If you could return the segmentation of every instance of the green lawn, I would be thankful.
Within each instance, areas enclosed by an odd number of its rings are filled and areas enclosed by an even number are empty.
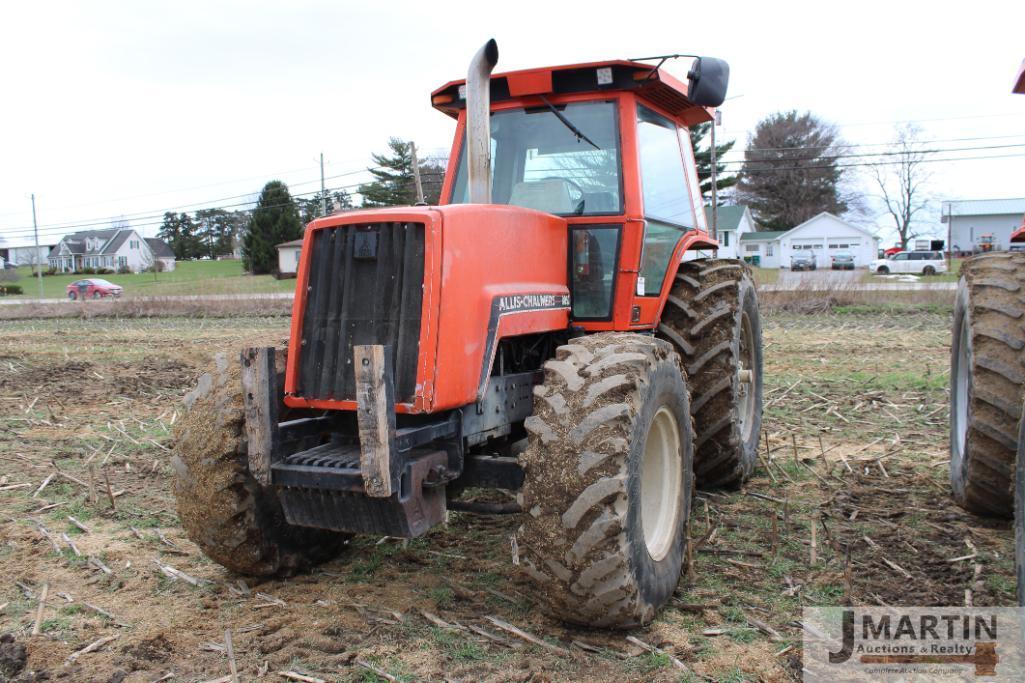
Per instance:
[[[289,292],[294,291],[295,279],[276,280],[270,275],[251,276],[243,272],[241,262],[236,260],[219,261],[184,261],[176,263],[176,269],[171,272],[134,274],[80,275],[73,274],[46,276],[42,277],[44,298],[62,298],[66,296],[66,286],[79,279],[93,277],[104,279],[124,287],[124,297],[209,294],[235,294]],[[19,279],[14,283],[21,286],[24,294],[12,298],[38,298],[38,286],[29,267],[16,269]]]

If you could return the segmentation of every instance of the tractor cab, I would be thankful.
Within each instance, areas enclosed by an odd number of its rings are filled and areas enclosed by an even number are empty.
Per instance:
[[[532,209],[563,218],[571,237],[568,244],[574,322],[589,330],[653,326],[684,250],[716,248],[706,222],[689,127],[713,120],[709,105],[721,104],[729,71],[724,62],[704,57],[696,62],[687,85],[657,66],[635,61],[612,61],[543,68],[496,74],[486,80],[490,95],[468,94],[488,102],[488,142],[479,146],[489,158],[490,203]],[[469,139],[474,127],[467,109],[467,81],[447,82],[431,94],[434,107],[458,120],[441,205],[473,203]]]

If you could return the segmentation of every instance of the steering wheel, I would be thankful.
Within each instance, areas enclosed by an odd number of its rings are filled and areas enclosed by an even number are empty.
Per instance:
[[[560,176],[549,176],[542,179],[543,181],[554,180],[558,180],[564,182],[575,190],[578,194],[577,198],[570,201],[578,202],[584,198],[585,192],[578,183],[566,177]]]

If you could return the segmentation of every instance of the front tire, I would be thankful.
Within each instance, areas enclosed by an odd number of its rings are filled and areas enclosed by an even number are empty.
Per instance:
[[[889,274],[890,272],[889,268],[886,266],[879,266],[877,269],[877,273],[882,275]]]
[[[923,268],[922,276],[931,276],[936,274],[935,268],[932,266],[927,266]]]
[[[77,293],[73,291],[69,292],[68,291],[68,296],[69,300],[74,301],[77,299]]]
[[[740,261],[704,259],[681,263],[656,333],[673,344],[682,358],[693,397],[691,407],[695,425],[695,476],[699,487],[737,486],[749,477],[755,466],[761,426],[763,386],[762,339],[756,290],[748,268]]]
[[[648,336],[610,332],[577,339],[557,350],[556,359],[545,363],[545,382],[535,389],[534,414],[525,421],[530,443],[521,460],[525,473],[523,505],[527,515],[519,534],[522,564],[541,598],[538,602],[560,619],[581,625],[626,628],[650,622],[673,593],[679,581],[686,545],[692,486],[693,442],[687,386],[671,344]]]
[[[1021,298],[1025,291],[1025,254],[987,253],[964,262],[955,301],[951,359],[950,426],[950,477],[954,501],[969,511],[986,515],[1010,517],[1014,512],[1013,486],[1020,420],[1022,415],[1022,391],[1025,386],[1025,303]]]
[[[273,487],[262,487],[249,471],[240,367],[240,362],[230,362],[226,354],[219,354],[211,371],[200,377],[197,388],[185,396],[186,413],[176,426],[172,462],[176,474],[172,485],[179,516],[186,533],[208,557],[233,572],[256,576],[289,575],[336,556],[348,539],[348,535],[288,525]],[[276,364],[283,369],[285,353],[277,352]]]

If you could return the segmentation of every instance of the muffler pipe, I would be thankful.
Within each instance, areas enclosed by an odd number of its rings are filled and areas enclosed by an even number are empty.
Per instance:
[[[466,109],[467,113],[466,134],[468,174],[468,203],[491,204],[491,147],[490,124],[490,75],[498,60],[498,48],[495,39],[490,39],[476,54],[471,61],[466,82]]]

